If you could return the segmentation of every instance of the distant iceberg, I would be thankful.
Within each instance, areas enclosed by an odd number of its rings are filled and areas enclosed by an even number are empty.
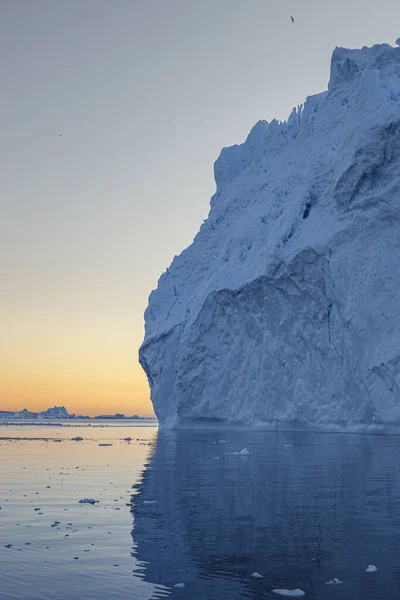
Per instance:
[[[216,192],[211,200],[211,210],[191,245],[174,259],[151,294],[145,316],[145,338],[139,352],[139,360],[148,377],[154,409],[162,427],[227,426],[368,430],[400,426],[400,48],[384,44],[358,50],[334,49],[328,91],[310,97],[283,122],[258,121],[243,144],[223,149],[215,165]]]
[[[54,419],[58,420],[69,419],[73,419],[77,415],[68,413],[68,412],[64,406],[55,406],[44,411],[38,412],[33,412],[25,408],[20,411],[0,411],[0,419],[25,419],[29,420],[36,419]]]

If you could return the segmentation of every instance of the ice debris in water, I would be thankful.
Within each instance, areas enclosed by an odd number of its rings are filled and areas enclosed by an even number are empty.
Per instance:
[[[227,452],[224,454],[231,455],[237,455],[246,456],[250,456],[250,453],[246,447],[239,452],[236,451],[232,452]]]
[[[183,582],[179,583],[178,583],[174,585],[174,588],[183,588],[185,587],[185,583],[181,583]]]
[[[303,590],[299,589],[295,589],[291,590],[287,589],[273,589],[272,592],[276,594],[284,596],[297,597],[305,596],[305,592]]]
[[[96,500],[92,498],[85,498],[78,501],[80,502],[78,503],[83,504],[89,504],[94,505],[95,503],[99,503],[99,500]]]
[[[367,565],[369,566],[365,569],[365,573],[366,572],[370,573],[375,572],[377,571],[377,567],[374,565]]]
[[[327,585],[334,585],[341,584],[344,582],[342,581],[335,577],[335,578],[332,579],[326,582]]]
[[[253,572],[252,575],[252,577],[257,578],[263,578],[263,577],[260,573],[256,572]]]
[[[246,448],[242,449],[239,453],[239,455],[244,456],[249,456],[251,453],[247,450],[249,449]]]
[[[157,500],[146,500],[142,503],[145,504],[153,504],[157,503]]]

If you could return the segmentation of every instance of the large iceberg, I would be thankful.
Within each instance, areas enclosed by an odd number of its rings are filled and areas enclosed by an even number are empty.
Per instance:
[[[145,316],[145,338],[138,355],[149,380],[153,405],[162,427],[184,427],[206,422],[266,427],[377,428],[400,424],[400,48],[384,44],[358,50],[334,49],[328,91],[310,97],[283,122],[257,122],[243,144],[223,149],[215,165],[216,191],[210,202],[210,212],[191,245],[174,259],[151,294]]]

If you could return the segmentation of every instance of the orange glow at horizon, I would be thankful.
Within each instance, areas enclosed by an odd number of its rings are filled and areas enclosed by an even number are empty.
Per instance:
[[[39,412],[55,405],[63,405],[71,413],[92,416],[100,414],[109,414],[122,413],[128,416],[135,414],[142,416],[153,416],[154,414],[151,402],[149,398],[149,390],[145,375],[139,376],[134,380],[117,380],[71,381],[53,378],[45,380],[22,379],[18,381],[0,378],[0,409],[14,411],[21,410],[25,408],[35,412]]]
[[[45,320],[41,318],[12,320],[4,323],[7,343],[0,346],[0,363],[2,367],[0,375],[0,410],[16,411],[25,408],[35,412],[44,410],[55,405],[64,405],[69,412],[88,416],[121,413],[127,415],[154,416],[149,394],[149,389],[146,377],[137,360],[137,350],[142,336],[140,331],[135,331],[134,324],[115,320],[110,323],[94,317],[67,319],[53,319],[47,315]]]

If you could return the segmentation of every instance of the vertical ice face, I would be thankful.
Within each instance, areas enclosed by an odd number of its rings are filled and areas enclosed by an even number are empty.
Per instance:
[[[292,424],[319,428],[376,426],[380,424],[400,424],[400,133],[400,49],[385,44],[358,50],[336,49],[333,53],[328,91],[308,98],[284,123],[258,121],[243,144],[223,149],[215,165],[216,192],[211,201],[209,214],[192,243],[161,276],[156,290],[151,294],[145,316],[146,334],[138,356],[148,377],[154,409],[163,427],[195,425],[207,421],[269,427]]]

